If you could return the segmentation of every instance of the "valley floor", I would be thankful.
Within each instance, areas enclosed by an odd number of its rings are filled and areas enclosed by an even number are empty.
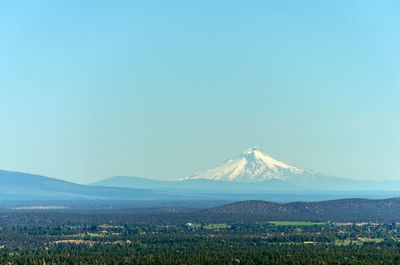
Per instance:
[[[241,219],[227,217],[223,220],[211,215],[201,218],[190,213],[163,213],[159,214],[137,213],[134,209],[126,210],[50,210],[46,209],[25,211],[4,211],[0,213],[0,264],[400,264],[400,224],[379,222],[340,222],[328,220],[322,220],[310,222],[303,221],[265,220],[246,218]]]

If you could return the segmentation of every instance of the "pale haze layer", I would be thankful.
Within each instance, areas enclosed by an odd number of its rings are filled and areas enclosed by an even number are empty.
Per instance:
[[[400,179],[400,50],[399,17],[400,3],[396,1],[183,1],[69,1],[1,1],[0,9],[0,169],[31,172],[82,183],[87,183],[115,175],[126,175],[164,179],[178,179],[213,167],[256,144],[279,161],[342,177],[367,180]]]

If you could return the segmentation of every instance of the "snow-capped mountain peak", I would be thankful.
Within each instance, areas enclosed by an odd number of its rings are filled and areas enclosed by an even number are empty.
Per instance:
[[[246,151],[241,154],[241,157],[245,158],[247,161],[252,162],[260,162],[265,163],[266,166],[270,169],[276,172],[278,171],[278,168],[283,168],[287,169],[292,168],[294,169],[296,167],[290,166],[282,162],[276,160],[264,153],[263,153],[259,147],[255,146],[250,148]]]
[[[226,162],[215,168],[203,172],[197,173],[185,178],[185,180],[192,179],[205,179],[240,182],[258,182],[273,179],[277,179],[285,181],[290,181],[294,176],[299,175],[306,171],[310,173],[308,170],[288,165],[282,162],[278,161],[261,151],[260,147],[252,147],[238,156],[232,159],[227,160]]]

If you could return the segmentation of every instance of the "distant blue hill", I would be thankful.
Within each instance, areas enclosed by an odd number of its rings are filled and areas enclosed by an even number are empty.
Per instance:
[[[168,195],[158,192],[148,190],[124,188],[106,187],[99,187],[76,184],[62,180],[31,174],[0,170],[0,200],[78,200],[107,199],[141,200],[146,199],[163,199],[168,198]]]
[[[132,188],[158,190],[202,192],[202,193],[229,192],[245,193],[252,192],[261,192],[304,191],[394,191],[400,191],[400,181],[362,181],[333,177],[322,175],[316,175],[318,176],[310,181],[299,182],[295,184],[280,180],[274,179],[257,182],[235,182],[207,179],[189,179],[177,181],[166,181],[142,178],[138,177],[120,176],[112,177],[90,184],[94,186]]]
[[[32,174],[0,170],[0,200],[13,201],[18,201],[39,200],[43,201],[50,200],[113,200],[136,201],[162,201],[219,200],[240,200],[248,198],[252,199],[275,198],[274,196],[269,197],[262,193],[245,193],[229,189],[229,192],[221,193],[215,185],[214,181],[191,180],[184,183],[178,182],[181,186],[174,188],[174,185],[167,186],[171,183],[167,182],[137,178],[132,178],[139,182],[131,182],[132,186],[124,185],[124,181],[131,179],[130,177],[114,178],[111,182],[107,181],[112,186],[86,185],[81,185],[58,179]],[[198,187],[207,188],[214,188],[209,192],[200,192]],[[121,187],[114,187],[112,182],[119,179]],[[165,183],[169,184],[164,187]],[[240,188],[236,185],[235,188]]]
[[[296,186],[290,183],[279,180],[270,180],[259,182],[233,182],[203,179],[193,179],[177,181],[165,181],[135,177],[121,176],[116,176],[91,184],[97,186],[134,188],[154,190],[162,192],[173,192],[182,196],[190,196],[187,198],[206,198],[212,200],[232,200],[236,201],[243,200],[268,200],[278,202],[311,201],[327,200],[349,198],[361,198],[380,199],[400,196],[400,189],[395,189],[400,186],[400,182],[394,181],[372,182],[367,182],[337,178],[320,176],[312,182],[308,182],[300,183]]]
[[[145,189],[160,190],[177,191],[206,192],[212,193],[219,192],[239,192],[237,193],[260,191],[278,191],[299,190],[298,186],[278,180],[270,180],[258,183],[254,183],[248,182],[244,183],[223,181],[204,179],[199,179],[176,181],[164,181],[137,177],[121,176],[117,176],[109,178],[90,184],[96,186],[113,187],[134,188]]]
[[[399,196],[400,192],[395,191],[393,187],[398,187],[398,183],[394,181],[390,182],[374,183],[375,189],[366,190],[334,189],[329,190],[319,189],[305,189],[301,186],[297,186],[280,180],[269,180],[261,182],[245,183],[221,181],[205,179],[192,179],[180,181],[163,181],[132,177],[114,177],[89,185],[82,185],[38,175],[0,170],[0,200],[6,201],[39,200],[90,200],[161,201],[222,200],[230,201],[249,200],[269,200],[279,202],[300,201],[313,201],[344,198],[386,198]],[[339,182],[331,183],[324,181],[325,186],[327,182],[332,188]],[[362,184],[355,187],[353,182],[349,182],[350,187],[359,188]],[[379,191],[379,185],[386,188]]]

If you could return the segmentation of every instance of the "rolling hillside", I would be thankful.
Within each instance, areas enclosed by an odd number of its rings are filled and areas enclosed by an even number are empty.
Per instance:
[[[61,200],[63,199],[74,200],[113,199],[122,199],[126,200],[130,199],[134,200],[155,199],[162,199],[169,198],[167,194],[141,189],[115,188],[113,187],[98,187],[85,185],[81,185],[53,178],[46,177],[38,175],[0,170],[0,199],[3,200]]]
[[[312,202],[275,203],[267,201],[247,201],[237,202],[209,209],[204,212],[211,214],[237,216],[246,216],[261,217],[267,220],[306,220],[308,221],[317,220],[321,221],[326,220],[359,221],[390,220],[390,222],[398,222],[400,219],[400,198],[393,198],[389,199],[374,200],[366,199],[347,199]]]

